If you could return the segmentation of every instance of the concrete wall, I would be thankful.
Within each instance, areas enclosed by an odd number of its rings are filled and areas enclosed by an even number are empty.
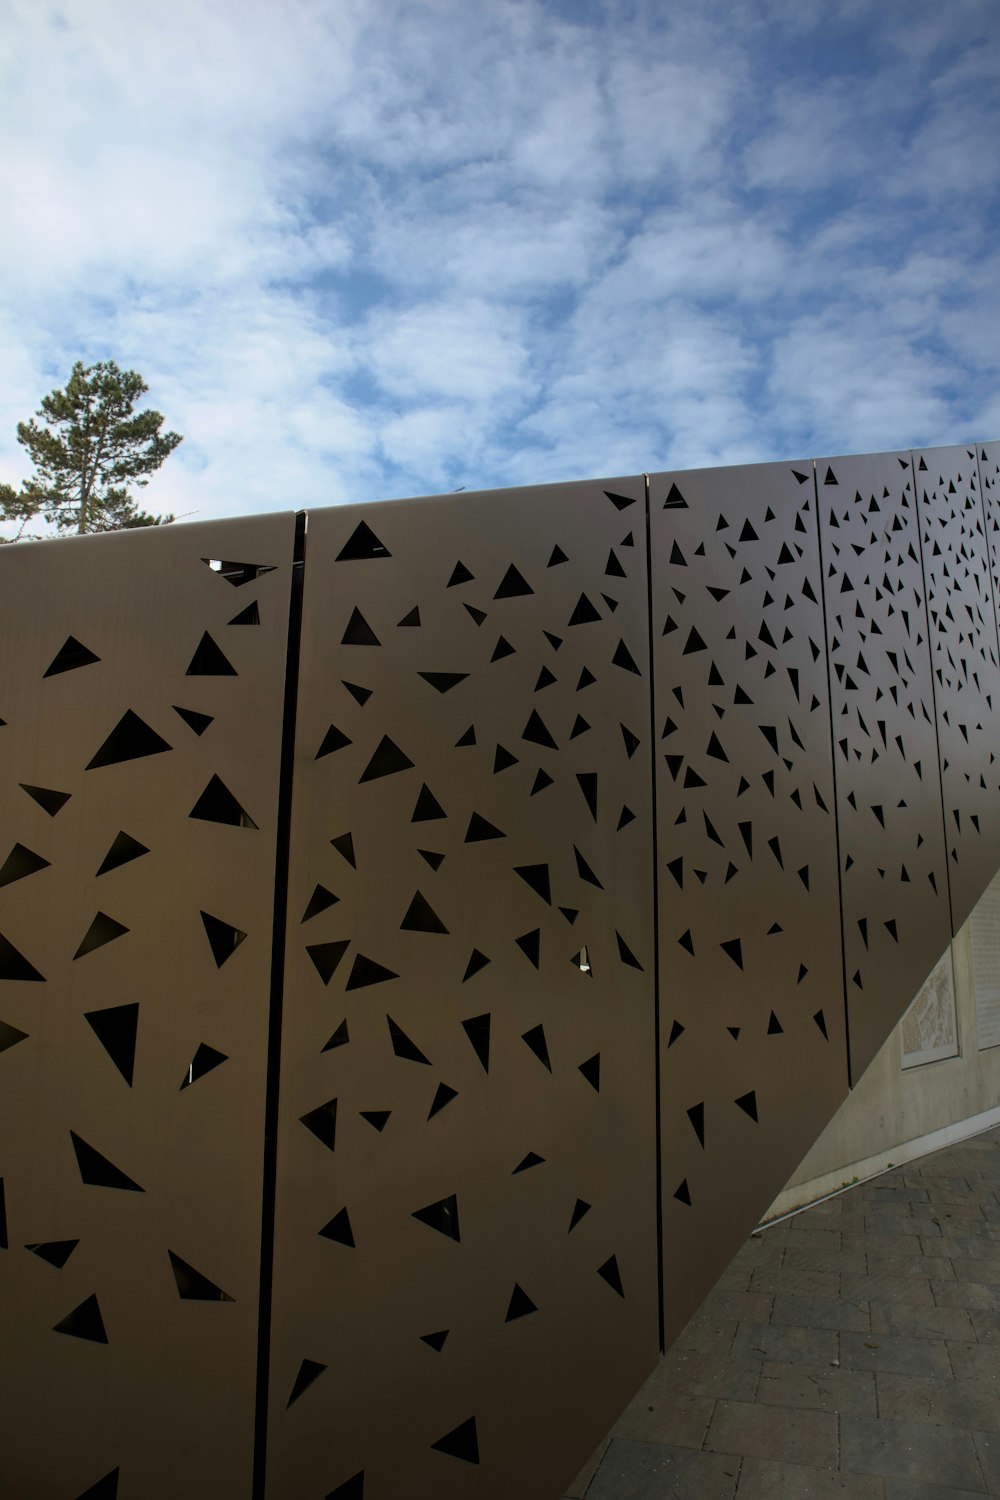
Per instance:
[[[924,996],[923,989],[889,1037],[765,1216],[767,1221],[807,1204],[852,1182],[873,1175],[1000,1122],[1000,1044],[981,1048],[977,1021],[976,962],[979,958],[981,1001],[989,930],[1000,921],[1000,879],[995,878],[941,959],[942,966],[952,961],[958,1055],[905,1068],[902,1036],[908,1017]]]

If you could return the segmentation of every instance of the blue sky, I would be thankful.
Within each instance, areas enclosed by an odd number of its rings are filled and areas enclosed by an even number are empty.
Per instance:
[[[484,0],[143,0],[0,0],[0,339],[0,478],[13,482],[28,471],[13,432],[78,359],[113,358],[145,375],[153,403],[186,440],[145,492],[146,505],[204,518],[266,510],[621,473],[1000,437],[1000,9],[993,0],[656,0]]]

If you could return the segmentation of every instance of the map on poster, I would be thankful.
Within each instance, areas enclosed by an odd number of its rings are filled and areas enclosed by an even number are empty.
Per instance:
[[[952,951],[949,945],[902,1019],[900,1027],[902,1067],[910,1068],[957,1055],[958,1045]]]
[[[974,910],[971,919],[973,967],[977,1020],[979,1050],[1000,1045],[1000,875],[993,881]]]

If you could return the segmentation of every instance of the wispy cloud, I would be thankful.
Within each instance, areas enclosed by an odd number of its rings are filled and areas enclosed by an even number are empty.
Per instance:
[[[5,108],[0,130],[0,330],[7,358],[0,390],[0,479],[26,472],[13,430],[78,359],[113,358],[144,373],[153,402],[186,440],[146,492],[146,504],[201,516],[612,472],[987,437],[1000,425],[997,137],[1000,133],[999,17],[992,0],[842,0],[760,0],[746,7],[682,0],[668,8],[619,0],[575,8],[532,0],[406,5],[400,0],[175,0],[128,7],[120,0],[7,0],[0,79]]]

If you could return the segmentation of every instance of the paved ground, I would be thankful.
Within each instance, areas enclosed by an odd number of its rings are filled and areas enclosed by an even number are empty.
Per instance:
[[[994,1130],[873,1180],[753,1236],[567,1495],[588,1500],[802,1500],[806,1497],[838,1497],[842,1500],[967,1500],[1000,1493],[1000,1130]]]

